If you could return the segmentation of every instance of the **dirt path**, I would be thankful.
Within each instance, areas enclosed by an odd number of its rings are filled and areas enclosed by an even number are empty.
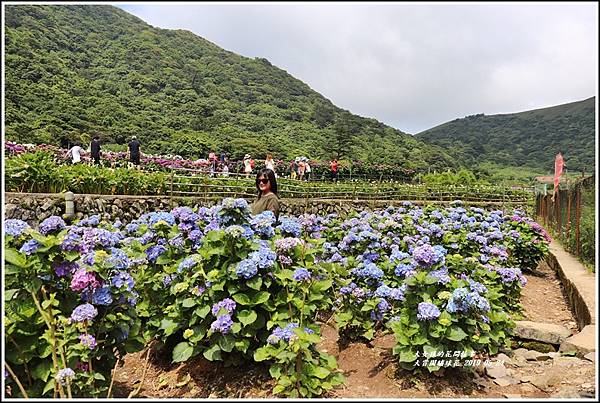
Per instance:
[[[320,348],[337,357],[339,367],[346,376],[346,384],[324,397],[341,398],[497,398],[510,397],[547,398],[562,393],[568,398],[594,393],[595,377],[595,367],[592,362],[568,357],[543,361],[505,362],[507,375],[515,384],[501,386],[484,374],[483,365],[473,376],[452,369],[439,376],[431,375],[414,375],[398,368],[390,352],[394,342],[391,334],[378,338],[370,344],[360,343],[350,343],[340,349],[337,332],[330,326],[323,326],[322,331],[323,339]],[[204,398],[208,397],[235,398],[257,398],[272,397],[270,391],[274,385],[269,376],[267,367],[252,363],[226,368],[220,363],[211,363],[202,358],[193,359],[182,365],[170,365],[167,358],[150,365],[138,397],[151,397]],[[526,274],[528,284],[524,287],[521,300],[524,308],[524,320],[560,324],[572,329],[576,328],[575,321],[563,294],[561,284],[555,273],[543,262],[535,273]],[[125,397],[137,387],[142,377],[145,361],[140,352],[126,356],[124,366],[117,371],[115,383],[116,387],[115,397]],[[563,375],[569,370],[569,379]]]

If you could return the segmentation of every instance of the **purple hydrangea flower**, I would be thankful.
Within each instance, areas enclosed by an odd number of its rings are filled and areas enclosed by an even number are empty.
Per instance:
[[[64,277],[71,273],[77,271],[75,270],[79,269],[79,265],[74,262],[64,261],[59,264],[54,266],[55,273],[57,277]]]
[[[82,345],[83,345],[87,347],[91,350],[93,350],[97,345],[96,339],[95,339],[93,335],[87,334],[82,334],[78,336],[78,337]]]
[[[157,258],[161,255],[167,251],[167,250],[164,246],[160,245],[154,245],[147,249],[146,252],[147,257],[148,261],[152,263],[156,262]]]
[[[236,303],[233,299],[227,298],[225,298],[225,299],[213,305],[211,311],[214,316],[217,316],[220,310],[223,309],[229,313],[229,315],[233,313],[236,307]]]
[[[124,271],[120,271],[113,275],[111,279],[111,284],[119,290],[125,284],[127,291],[132,291],[135,283],[133,279],[130,274]]]
[[[298,282],[303,281],[307,281],[311,279],[311,272],[304,268],[299,268],[294,271],[293,276],[293,280]]]
[[[45,235],[62,230],[66,227],[66,224],[62,218],[58,216],[51,216],[40,223],[39,228],[39,232]]]
[[[440,316],[440,312],[437,306],[431,303],[426,302],[422,302],[418,304],[418,308],[417,319],[420,320],[432,320],[437,318]]]
[[[91,321],[97,316],[98,312],[96,308],[92,304],[86,303],[76,307],[73,311],[70,317],[72,321],[78,322],[82,322],[87,320]]]
[[[67,381],[69,381],[74,378],[75,374],[75,372],[70,368],[66,368],[59,370],[56,376],[56,380],[62,385],[67,385]]]
[[[233,325],[233,322],[230,315],[225,314],[220,316],[211,324],[211,328],[210,329],[214,332],[218,332],[224,334],[228,334],[231,329]]]

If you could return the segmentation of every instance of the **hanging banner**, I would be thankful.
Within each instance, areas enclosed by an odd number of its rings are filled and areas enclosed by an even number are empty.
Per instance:
[[[556,155],[555,160],[555,165],[554,184],[553,197],[552,195],[553,201],[556,197],[556,194],[558,190],[560,179],[560,177],[562,173],[564,165],[564,160],[562,155],[560,152]]]

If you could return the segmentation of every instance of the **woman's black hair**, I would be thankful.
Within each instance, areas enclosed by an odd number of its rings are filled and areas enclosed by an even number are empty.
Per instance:
[[[274,171],[271,171],[273,170],[266,168],[262,168],[264,169],[259,170],[256,177],[256,186],[258,193],[258,199],[260,199],[262,195],[262,193],[259,187],[259,179],[261,176],[265,176],[268,178],[271,185],[271,192],[277,195],[277,184]]]

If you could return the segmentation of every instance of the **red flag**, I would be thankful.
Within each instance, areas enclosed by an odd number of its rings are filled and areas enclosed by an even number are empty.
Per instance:
[[[554,185],[554,189],[553,198],[555,198],[556,193],[558,189],[560,178],[561,175],[563,170],[564,164],[564,160],[562,155],[560,152],[556,155],[555,160],[555,164]]]

